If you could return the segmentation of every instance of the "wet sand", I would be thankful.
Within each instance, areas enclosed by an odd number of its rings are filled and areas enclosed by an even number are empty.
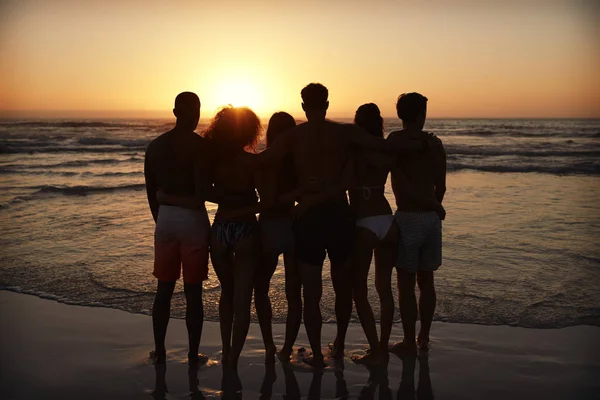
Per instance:
[[[263,361],[264,352],[259,327],[253,323],[241,358],[238,373],[242,389],[240,394],[234,378],[223,383],[218,323],[206,321],[200,349],[210,357],[208,364],[190,373],[186,364],[186,340],[185,321],[171,319],[167,340],[168,356],[166,368],[155,368],[149,361],[149,351],[153,348],[150,317],[112,309],[66,305],[32,296],[0,290],[0,313],[2,324],[0,347],[0,397],[4,399],[60,398],[65,399],[198,399],[222,396],[249,399],[284,398],[288,400],[304,398],[414,399],[414,390],[420,398],[453,399],[598,399],[600,391],[600,328],[587,326],[550,330],[440,323],[434,323],[432,334],[432,350],[428,359],[402,361],[392,354],[385,379],[381,372],[373,373],[350,360],[351,354],[364,350],[366,343],[360,325],[352,325],[349,329],[345,360],[342,367],[328,360],[329,367],[321,374],[299,362],[293,362],[285,369],[278,361],[273,368],[265,368]],[[335,336],[335,326],[327,323],[323,330],[323,346]],[[283,342],[284,325],[274,325],[276,345]],[[296,346],[309,348],[303,328]],[[401,327],[395,326],[392,341],[401,338]]]

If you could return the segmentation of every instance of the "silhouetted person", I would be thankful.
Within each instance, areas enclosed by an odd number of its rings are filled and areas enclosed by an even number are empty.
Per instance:
[[[272,328],[272,309],[269,296],[270,282],[278,263],[279,255],[283,254],[285,270],[285,290],[288,307],[286,324],[285,343],[279,354],[282,361],[288,361],[290,356],[301,325],[302,311],[301,291],[300,280],[296,266],[294,252],[294,239],[292,229],[294,201],[298,194],[292,160],[286,160],[281,168],[261,169],[257,177],[257,187],[260,198],[260,213],[259,220],[262,252],[261,259],[255,277],[254,298],[257,315],[262,334],[266,352],[265,363],[273,363],[276,350],[273,339]],[[266,147],[269,148],[282,133],[296,126],[296,122],[290,114],[283,112],[277,112],[270,118],[266,136]]]
[[[203,197],[210,184],[206,145],[205,140],[195,133],[200,114],[200,100],[194,93],[185,92],[177,95],[173,112],[177,119],[175,128],[151,141],[146,152],[144,169],[148,202],[156,224],[155,233],[155,242],[154,275],[158,280],[157,291],[153,306],[152,315],[155,345],[154,357],[157,364],[164,363],[166,359],[165,339],[170,313],[170,304],[176,281],[183,267],[184,290],[187,304],[186,311],[186,324],[188,332],[189,346],[188,358],[191,365],[198,362],[198,349],[201,337],[203,321],[202,281],[208,278],[208,242],[210,231],[210,226],[203,200],[195,210],[166,204],[159,205],[156,194],[159,190],[171,195]]]
[[[429,334],[436,303],[436,295],[434,285],[434,273],[441,264],[442,237],[441,221],[445,216],[445,211],[441,205],[446,189],[446,155],[440,141],[440,145],[432,147],[428,152],[409,154],[399,160],[398,168],[392,170],[392,184],[397,206],[395,217],[399,227],[400,235],[396,265],[398,272],[398,282],[402,323],[404,334],[404,340],[393,347],[392,351],[411,354],[416,352],[415,338],[416,334],[417,304],[415,293],[415,280],[418,284],[420,291],[418,310],[421,322],[421,328],[417,340],[421,351],[428,351]],[[417,93],[410,93],[399,96],[396,107],[398,116],[403,121],[403,130],[390,133],[388,141],[400,143],[416,139],[425,139],[430,136],[423,131],[426,118],[427,98]]]
[[[353,259],[354,265],[354,288],[353,295],[356,309],[371,349],[367,355],[353,359],[357,363],[380,363],[382,355],[387,359],[387,348],[393,322],[394,302],[391,287],[391,275],[395,262],[397,246],[397,229],[391,208],[384,194],[386,181],[394,158],[373,152],[363,152],[355,157],[355,175],[349,191],[350,206],[356,219]],[[376,104],[370,103],[362,105],[356,110],[354,123],[375,137],[384,138],[383,119]],[[375,284],[381,300],[381,346],[378,339],[374,315],[368,299],[368,277],[373,254],[375,255]]]
[[[331,273],[335,294],[337,333],[332,349],[332,357],[343,358],[345,337],[352,310],[352,281],[347,262],[352,248],[354,223],[346,196],[347,187],[343,187],[335,194],[331,194],[304,208],[304,212],[296,219],[293,226],[296,258],[303,288],[304,322],[314,356],[306,362],[316,367],[323,367],[324,363],[321,348],[321,336],[322,318],[320,308],[320,301],[322,294],[322,266],[327,254],[331,263]],[[355,125],[337,123],[324,119],[329,105],[327,89],[323,85],[312,83],[302,90],[303,107],[308,121],[281,135],[272,146],[258,155],[257,162],[268,165],[280,162],[291,154],[294,163],[294,168],[299,187],[314,185],[326,188],[338,186],[354,151],[361,148],[392,152],[423,148],[422,142],[392,144],[383,139],[371,136]],[[299,206],[303,206],[312,194],[304,193],[298,200]]]

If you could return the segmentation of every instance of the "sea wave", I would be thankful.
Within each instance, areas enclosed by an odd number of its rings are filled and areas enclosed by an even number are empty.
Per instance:
[[[468,130],[443,130],[433,130],[431,131],[442,138],[446,136],[458,136],[481,137],[500,137],[523,138],[567,138],[571,139],[588,138],[596,138],[600,137],[600,132],[595,130],[591,131],[565,132],[547,131],[532,131],[528,132],[512,130],[503,131],[496,129],[492,129],[488,130],[484,129]]]
[[[70,186],[60,186],[46,185],[39,188],[34,194],[54,193],[58,194],[83,196],[96,193],[100,193],[129,190],[141,190],[145,188],[145,184],[125,184],[127,185],[111,186],[88,186],[84,185]]]
[[[1,122],[0,126],[11,127],[41,127],[64,128],[151,128],[155,126],[152,123],[144,124],[129,122],[114,122],[92,121],[8,121],[6,122]]]
[[[150,141],[149,139],[122,139],[102,137],[93,137],[85,137],[79,138],[78,142],[79,144],[92,146],[99,145],[119,145],[125,147],[141,147],[146,148]]]
[[[85,167],[95,165],[115,165],[120,163],[135,162],[142,162],[144,158],[132,156],[131,157],[124,159],[107,158],[103,159],[77,160],[67,161],[49,164],[6,164],[0,167],[8,170],[13,169],[50,169],[68,167]]]
[[[600,164],[584,163],[573,165],[556,166],[552,165],[522,165],[514,164],[496,165],[476,164],[472,163],[468,164],[464,163],[448,163],[447,167],[448,171],[474,170],[477,171],[501,173],[542,173],[558,175],[600,175]]]

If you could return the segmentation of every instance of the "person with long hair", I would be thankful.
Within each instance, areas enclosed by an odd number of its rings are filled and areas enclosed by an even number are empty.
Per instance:
[[[397,242],[397,230],[390,206],[385,196],[384,191],[392,160],[380,154],[375,154],[361,153],[355,157],[355,173],[354,182],[349,191],[350,206],[356,219],[353,261],[354,267],[353,297],[356,309],[371,349],[370,353],[354,360],[363,363],[379,363],[386,354],[393,321],[394,303],[391,288],[391,273],[395,262]],[[356,112],[354,123],[373,136],[383,138],[384,134],[383,119],[376,104],[370,103],[359,106]],[[381,339],[378,340],[374,315],[368,300],[367,280],[373,254],[375,258],[375,280],[381,303]]]
[[[302,312],[301,287],[295,266],[294,243],[292,228],[293,219],[292,214],[296,197],[300,195],[296,183],[293,165],[288,158],[277,168],[261,169],[256,180],[260,202],[237,210],[228,214],[232,216],[254,213],[260,213],[259,220],[261,243],[261,259],[255,275],[254,297],[255,307],[265,346],[265,363],[270,364],[275,362],[276,347],[273,340],[272,327],[272,309],[269,294],[271,279],[276,269],[280,255],[283,254],[285,270],[285,290],[288,307],[285,342],[279,354],[282,361],[289,360],[301,324]],[[295,120],[290,114],[283,112],[275,112],[270,119],[266,134],[266,148],[270,147],[280,134],[296,126]]]
[[[292,228],[292,210],[296,199],[289,198],[284,202],[277,202],[278,196],[293,192],[297,187],[291,160],[285,160],[279,169],[263,169],[259,181],[258,189],[261,200],[274,205],[270,208],[260,213],[259,220],[261,234],[262,252],[261,263],[257,271],[254,292],[254,301],[266,351],[265,359],[266,363],[273,363],[276,350],[273,340],[272,327],[272,310],[269,296],[270,282],[278,263],[279,255],[283,254],[285,273],[285,289],[287,304],[287,312],[285,342],[279,354],[282,360],[289,359],[292,349],[300,328],[302,313],[301,288],[298,274],[295,266],[294,243]],[[277,112],[270,118],[266,136],[266,147],[271,146],[280,134],[296,126],[296,122],[290,114],[283,112]]]
[[[216,114],[204,135],[208,141],[214,157],[214,186],[222,195],[213,224],[210,242],[210,253],[213,266],[221,285],[221,295],[219,305],[219,318],[223,348],[223,364],[235,370],[247,335],[250,322],[250,311],[254,277],[260,253],[260,240],[256,217],[253,213],[225,219],[222,214],[230,209],[257,202],[255,176],[254,170],[246,168],[243,158],[252,157],[258,141],[261,129],[260,120],[251,109],[244,107],[233,107],[229,106],[222,109]]]

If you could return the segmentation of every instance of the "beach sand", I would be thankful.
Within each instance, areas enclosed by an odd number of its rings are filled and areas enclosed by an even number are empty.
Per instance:
[[[352,325],[349,330],[343,373],[329,361],[330,366],[320,375],[297,361],[284,369],[279,362],[271,369],[265,369],[260,331],[256,324],[252,325],[240,362],[239,373],[243,399],[308,398],[414,399],[410,389],[414,386],[421,398],[452,399],[600,399],[600,327],[581,326],[552,330],[539,330],[511,327],[434,323],[432,331],[432,350],[428,359],[402,361],[391,354],[387,382],[378,375],[369,376],[369,370],[350,361],[351,354],[365,349],[366,342],[360,325]],[[239,396],[231,382],[226,383],[226,392],[222,392],[222,374],[218,323],[206,321],[200,349],[211,358],[206,365],[190,374],[186,362],[186,338],[185,321],[171,319],[167,340],[168,356],[166,368],[155,368],[149,361],[149,351],[153,348],[150,317],[112,309],[67,305],[29,295],[0,291],[0,312],[2,323],[0,347],[0,398],[5,399],[138,399],[163,398],[172,399]],[[323,345],[334,338],[336,325],[328,324],[323,328]],[[276,345],[282,345],[284,325],[274,325]],[[309,348],[303,328],[296,345]],[[395,326],[392,340],[399,340],[402,328]],[[163,379],[168,390],[166,394],[161,389]]]

